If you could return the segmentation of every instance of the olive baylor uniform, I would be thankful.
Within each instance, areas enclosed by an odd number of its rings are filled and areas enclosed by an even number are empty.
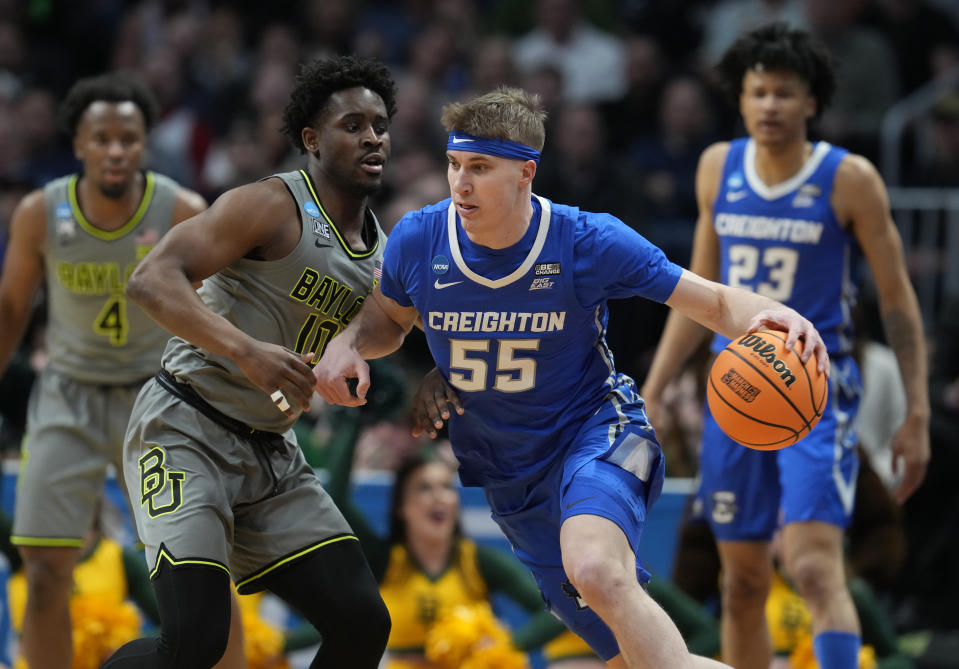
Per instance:
[[[135,265],[172,226],[177,184],[160,174],[144,173],[144,195],[133,217],[117,230],[105,232],[88,222],[79,207],[77,196],[78,175],[63,177],[45,185],[46,229],[45,267],[48,304],[47,348],[50,362],[31,391],[27,431],[17,485],[13,543],[27,546],[82,546],[84,535],[91,526],[96,502],[101,495],[106,471],[111,462],[120,470],[123,436],[136,395],[144,381],[156,372],[168,334],[124,296],[125,284]]]
[[[216,565],[231,573],[243,593],[262,589],[257,580],[277,567],[331,542],[355,539],[350,528],[324,490],[299,449],[292,428],[292,421],[229,360],[198,348],[175,336],[164,353],[161,373],[142,390],[132,413],[124,455],[129,494],[134,503],[138,532],[147,549],[147,559],[155,574],[161,562]],[[363,231],[369,251],[352,251],[325,212],[305,171],[278,174],[293,195],[302,221],[301,240],[287,257],[274,261],[239,260],[205,281],[199,292],[207,306],[253,337],[287,347],[299,353],[314,351],[318,361],[328,341],[353,318],[380,273],[384,234],[370,212]]]

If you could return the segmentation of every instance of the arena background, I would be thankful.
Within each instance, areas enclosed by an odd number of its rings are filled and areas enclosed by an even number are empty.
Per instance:
[[[162,103],[161,119],[151,137],[149,166],[214,199],[229,188],[303,163],[277,129],[297,64],[323,54],[352,53],[384,59],[399,85],[398,112],[392,124],[393,158],[374,208],[387,231],[405,211],[446,197],[444,138],[438,119],[443,104],[505,83],[538,92],[549,113],[547,145],[534,190],[544,196],[615,214],[663,248],[676,262],[687,264],[696,212],[692,181],[699,152],[711,142],[743,133],[736,115],[718,95],[710,70],[720,52],[743,30],[776,19],[807,28],[825,42],[839,62],[841,82],[835,104],[814,128],[812,135],[847,147],[871,159],[885,177],[930,341],[933,461],[924,488],[897,514],[908,546],[902,567],[878,589],[901,635],[925,634],[924,666],[940,666],[935,657],[959,657],[959,620],[953,606],[959,595],[959,505],[957,440],[959,413],[953,400],[959,387],[959,121],[959,3],[945,0],[281,0],[272,2],[196,0],[0,0],[0,250],[13,208],[27,191],[77,168],[68,143],[56,128],[56,106],[76,78],[114,69],[130,70],[150,84]],[[670,578],[677,533],[696,471],[702,369],[693,365],[673,387],[668,422],[659,428],[669,459],[667,493],[654,509],[642,554],[658,577]],[[887,361],[869,275],[865,269],[858,275],[862,347],[868,395],[862,419],[880,479],[892,480],[882,458],[901,400],[894,382],[881,375]],[[402,455],[417,447],[399,413],[368,427],[358,450],[355,500],[382,525],[390,469]],[[20,352],[27,367],[9,371],[0,387],[0,440],[5,460],[1,500],[10,513],[27,382],[44,361],[42,302],[35,320]],[[636,301],[613,303],[609,337],[619,368],[642,381],[665,316],[664,308]],[[504,545],[477,490],[462,490],[466,530],[481,541]],[[415,338],[391,360],[413,383],[430,364],[423,340]],[[322,438],[331,430],[331,414],[318,409],[303,429],[319,447],[317,462],[322,471]],[[116,512],[112,529],[125,538],[123,513]]]

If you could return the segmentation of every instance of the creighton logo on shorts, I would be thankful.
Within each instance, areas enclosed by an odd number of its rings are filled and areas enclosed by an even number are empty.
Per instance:
[[[185,477],[184,472],[170,472],[163,465],[165,454],[162,449],[155,447],[139,459],[141,491],[141,506],[148,504],[148,512],[151,518],[174,512],[182,503],[182,484]],[[158,501],[156,496],[164,491],[169,481],[169,504],[159,505],[157,502],[167,498],[165,493]]]
[[[561,588],[564,594],[565,594],[576,602],[577,609],[581,610],[589,608],[578,592],[569,579],[568,579],[561,584]]]
[[[712,517],[714,522],[718,524],[727,524],[733,521],[739,509],[736,500],[735,492],[729,491],[718,491],[712,494]]]

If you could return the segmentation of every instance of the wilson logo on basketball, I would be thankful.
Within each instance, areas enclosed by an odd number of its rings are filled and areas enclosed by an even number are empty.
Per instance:
[[[721,382],[728,386],[732,391],[747,403],[752,403],[760,393],[760,389],[750,383],[735,370],[731,368],[722,375]]]
[[[795,377],[789,367],[775,355],[777,347],[773,344],[768,343],[765,339],[758,335],[754,334],[747,334],[738,341],[737,345],[753,350],[761,359],[765,360],[780,377],[787,388],[795,381]]]

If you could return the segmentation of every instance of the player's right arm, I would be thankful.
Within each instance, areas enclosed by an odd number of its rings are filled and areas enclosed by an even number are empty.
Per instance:
[[[672,379],[676,378],[686,362],[709,335],[710,331],[676,310],[671,310],[668,316],[648,374],[640,393],[646,402],[649,415],[654,422],[664,389]],[[712,145],[704,151],[700,158],[696,175],[696,190],[698,213],[691,259],[690,271],[709,280],[716,281],[719,276],[719,242],[713,226],[713,206],[718,190],[720,177],[729,147],[727,142]]]
[[[44,271],[44,250],[46,242],[46,221],[45,206],[42,189],[28,194],[17,206],[11,218],[9,237],[0,280],[0,377],[4,372],[13,354],[20,342],[30,318],[36,293],[43,279]]]
[[[315,389],[328,403],[349,406],[358,406],[366,403],[365,397],[370,385],[369,368],[365,360],[385,356],[398,349],[420,316],[415,308],[400,305],[394,300],[384,295],[378,285],[369,295],[356,315],[345,330],[332,339],[313,371],[315,379]],[[355,395],[351,394],[347,382],[348,377],[358,379]]]
[[[306,411],[312,396],[312,374],[308,363],[313,353],[301,356],[282,346],[256,340],[207,307],[193,287],[198,283],[243,257],[271,260],[286,256],[298,242],[301,230],[299,215],[283,183],[276,178],[239,187],[222,195],[211,206],[173,227],[138,265],[127,285],[127,295],[160,325],[170,332],[210,352],[232,359],[249,379],[267,394],[279,388],[294,406],[297,401]]]

